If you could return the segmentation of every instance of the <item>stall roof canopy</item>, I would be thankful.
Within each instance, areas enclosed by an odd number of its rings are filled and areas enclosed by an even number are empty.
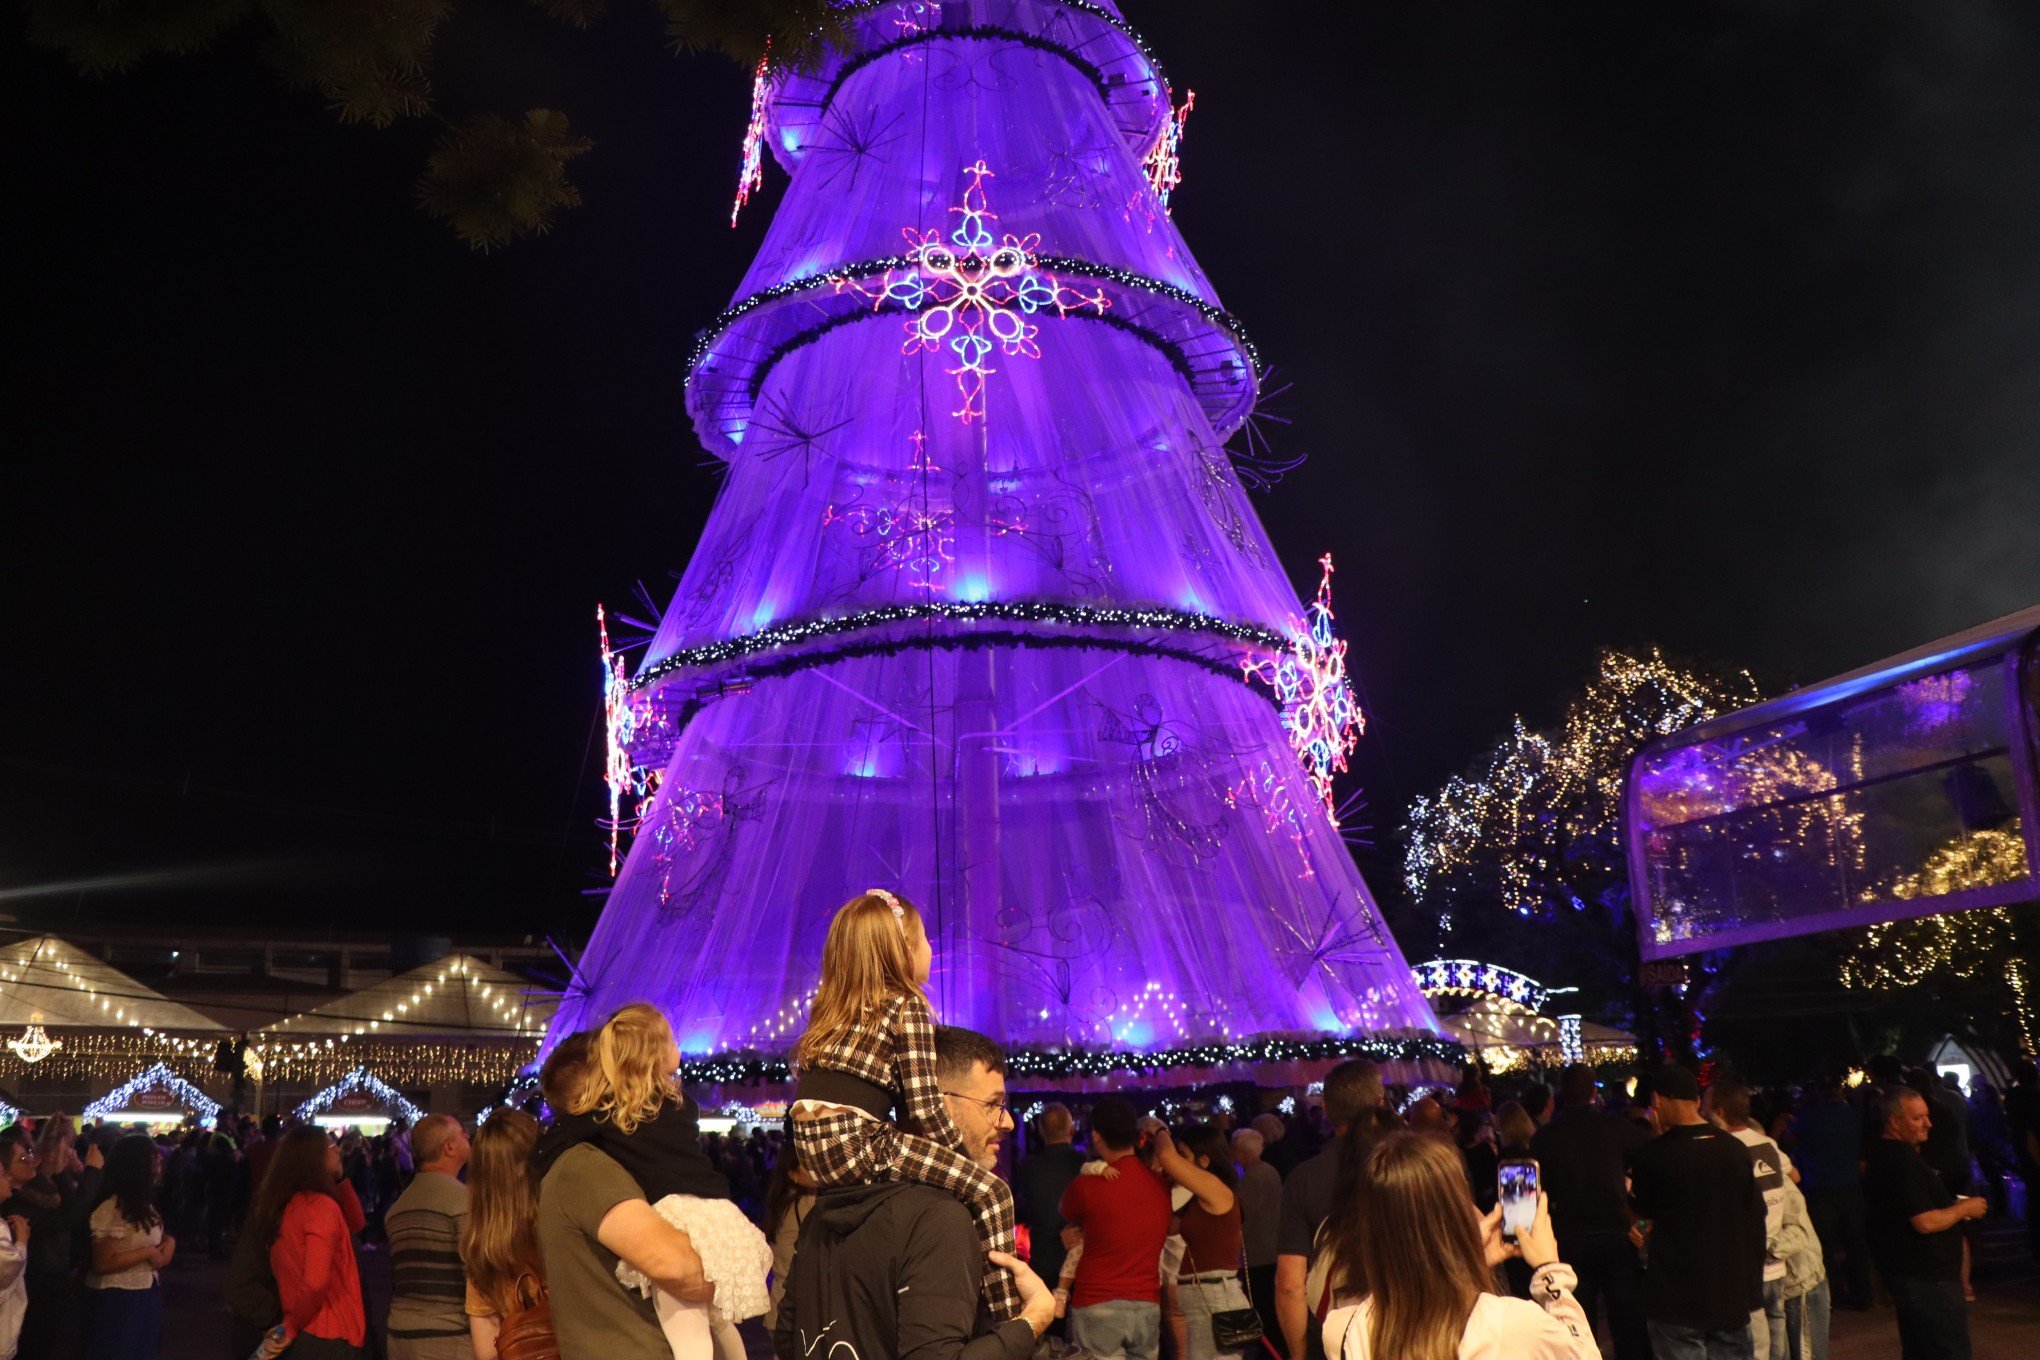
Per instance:
[[[34,1022],[37,1015],[46,1027],[225,1032],[223,1026],[192,1009],[172,1000],[90,954],[58,938],[45,935],[0,945],[0,1026],[22,1026]]]
[[[416,1037],[532,1040],[541,1036],[557,997],[536,990],[527,980],[468,955],[454,954],[265,1028],[260,1034],[271,1039],[342,1035],[394,1040]]]

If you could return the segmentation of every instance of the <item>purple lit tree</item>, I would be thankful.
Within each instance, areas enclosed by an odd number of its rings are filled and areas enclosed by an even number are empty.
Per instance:
[[[608,651],[613,809],[630,849],[557,1023],[563,1033],[630,999],[651,998],[674,1014],[685,1053],[783,1053],[798,1032],[831,911],[865,886],[899,887],[923,908],[937,937],[933,995],[940,1016],[1028,1046],[1147,1051],[1214,1042],[1436,1030],[1429,1010],[1342,842],[1326,791],[1357,723],[1324,593],[1302,608],[1250,507],[1224,440],[1247,420],[1258,391],[1255,354],[1186,249],[1167,211],[1183,117],[1152,58],[1110,4],[1089,0],[901,0],[849,8],[852,42],[814,70],[768,72],[753,127],[793,180],[733,305],[702,334],[687,382],[689,414],[729,476],[686,573],[633,669]]]

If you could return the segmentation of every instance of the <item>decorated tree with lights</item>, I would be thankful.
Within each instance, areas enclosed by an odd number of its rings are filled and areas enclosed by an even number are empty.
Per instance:
[[[1229,437],[1248,423],[1262,378],[1241,324],[1223,310],[1168,214],[1187,109],[1115,7],[1099,0],[965,0],[844,6],[845,46],[809,70],[762,68],[737,207],[757,189],[767,150],[793,177],[733,304],[701,334],[687,380],[689,414],[728,477],[676,594],[656,618],[603,621],[618,877],[553,1032],[646,996],[667,1006],[700,1076],[765,1071],[798,1033],[833,908],[872,884],[901,889],[921,906],[935,935],[933,998],[942,1017],[1032,1048],[1025,1070],[1298,1056],[1397,1032],[1432,1051],[1436,1025],[1340,836],[1332,787],[1360,726],[1331,612],[1329,559],[1312,603],[1302,608],[1246,498]]]
[[[1851,933],[1840,970],[1841,982],[1850,989],[1920,995],[1930,992],[1936,1013],[1966,1014],[1979,1031],[2033,1056],[2040,1037],[2040,969],[2034,962],[2040,950],[2040,907],[2028,904],[1954,912],[1876,924]],[[2025,848],[2017,829],[1977,829],[1934,852],[1920,868],[1891,886],[1891,895],[1900,900],[1945,896],[1977,886],[2003,882],[2025,872]]]
[[[1639,950],[1629,909],[1629,883],[1623,842],[1622,797],[1630,762],[1648,740],[1757,701],[1756,683],[1747,675],[1723,676],[1671,662],[1655,649],[1643,657],[1604,651],[1595,675],[1567,705],[1555,729],[1534,732],[1518,718],[1509,734],[1436,792],[1415,799],[1408,818],[1404,886],[1424,925],[1434,928],[1440,954],[1469,950],[1550,981],[1581,987],[1581,1007],[1638,1026],[1638,1034],[1679,1045],[1691,1038],[1686,1010],[1639,987]],[[1691,994],[1704,989],[1717,961],[1702,958]]]

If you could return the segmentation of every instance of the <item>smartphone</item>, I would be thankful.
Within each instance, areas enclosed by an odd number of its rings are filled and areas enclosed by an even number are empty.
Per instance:
[[[1498,1196],[1502,1211],[1502,1234],[1506,1241],[1515,1242],[1520,1233],[1535,1224],[1541,1182],[1539,1162],[1532,1158],[1511,1158],[1501,1161],[1498,1171]]]

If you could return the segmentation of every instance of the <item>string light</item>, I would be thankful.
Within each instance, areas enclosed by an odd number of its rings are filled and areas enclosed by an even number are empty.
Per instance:
[[[50,1038],[42,1024],[43,1016],[41,1012],[33,1012],[31,1018],[22,1035],[8,1041],[6,1046],[25,1063],[32,1065],[38,1064],[62,1047],[61,1041]]]
[[[761,148],[766,129],[771,87],[769,72],[770,56],[770,37],[755,69],[751,97],[750,115],[743,141],[739,180],[730,218],[732,229],[737,225],[739,214],[753,192],[763,186]]]
[[[1242,663],[1246,674],[1271,686],[1281,703],[1284,729],[1322,803],[1326,817],[1335,828],[1339,825],[1332,777],[1348,769],[1348,759],[1364,729],[1364,720],[1346,676],[1347,641],[1336,634],[1329,592],[1334,559],[1328,553],[1319,559],[1322,571],[1317,593],[1307,608],[1307,621],[1297,624],[1293,641],[1284,654],[1271,658],[1251,658]]]
[[[193,1084],[178,1075],[166,1064],[159,1062],[134,1076],[104,1096],[86,1105],[81,1113],[81,1120],[92,1121],[115,1118],[128,1109],[137,1096],[152,1090],[167,1091],[197,1116],[200,1124],[211,1124],[217,1120],[222,1107]]]
[[[1165,214],[1170,212],[1171,193],[1182,183],[1180,147],[1186,123],[1195,103],[1195,90],[1186,90],[1186,97],[1182,104],[1172,110],[1144,163],[1149,185]]]
[[[298,1120],[311,1120],[344,1098],[356,1095],[365,1095],[394,1110],[408,1122],[414,1124],[425,1115],[425,1111],[364,1067],[356,1067],[335,1082],[298,1105],[293,1112]]]
[[[1999,967],[2007,957],[2018,958],[2016,921],[2010,909],[1999,907],[1967,910],[1870,925],[1840,967],[1841,981],[1851,988],[1900,989],[1918,986],[1938,976],[1967,980]],[[1978,830],[1936,850],[1914,872],[1896,877],[1885,891],[1865,889],[1866,899],[1907,901],[1943,897],[1971,889],[2015,881],[2028,873],[2024,841],[2018,830]],[[2016,969],[2006,970],[2022,1031],[2031,1029],[2032,1019],[2023,997],[2025,979]]]
[[[1101,289],[1085,295],[1037,267],[1038,234],[994,236],[992,225],[998,217],[990,208],[984,182],[995,176],[982,158],[963,169],[968,178],[961,205],[948,209],[960,219],[946,237],[938,230],[902,229],[909,244],[904,270],[887,270],[875,279],[837,273],[829,279],[839,293],[849,289],[871,301],[874,312],[890,304],[910,313],[904,354],[947,350],[957,365],[947,370],[957,381],[961,404],[953,414],[967,426],[985,417],[984,380],[995,371],[988,362],[995,350],[1011,357],[1039,358],[1038,327],[1027,319],[1051,311],[1060,316],[1087,310],[1102,316],[1110,305]]]
[[[1622,792],[1631,759],[1646,741],[1754,702],[1761,696],[1747,673],[1726,682],[1679,669],[1654,650],[1645,658],[1604,651],[1596,676],[1567,710],[1559,729],[1551,735],[1530,731],[1518,717],[1508,738],[1487,754],[1473,773],[1451,777],[1438,792],[1414,799],[1409,816],[1403,881],[1413,901],[1434,911],[1442,934],[1449,935],[1458,898],[1499,899],[1503,909],[1525,918],[1547,912],[1555,901],[1585,905],[1556,878],[1564,861],[1562,846],[1600,839],[1612,849],[1620,844]],[[1475,870],[1491,869],[1496,881],[1482,882]]]

